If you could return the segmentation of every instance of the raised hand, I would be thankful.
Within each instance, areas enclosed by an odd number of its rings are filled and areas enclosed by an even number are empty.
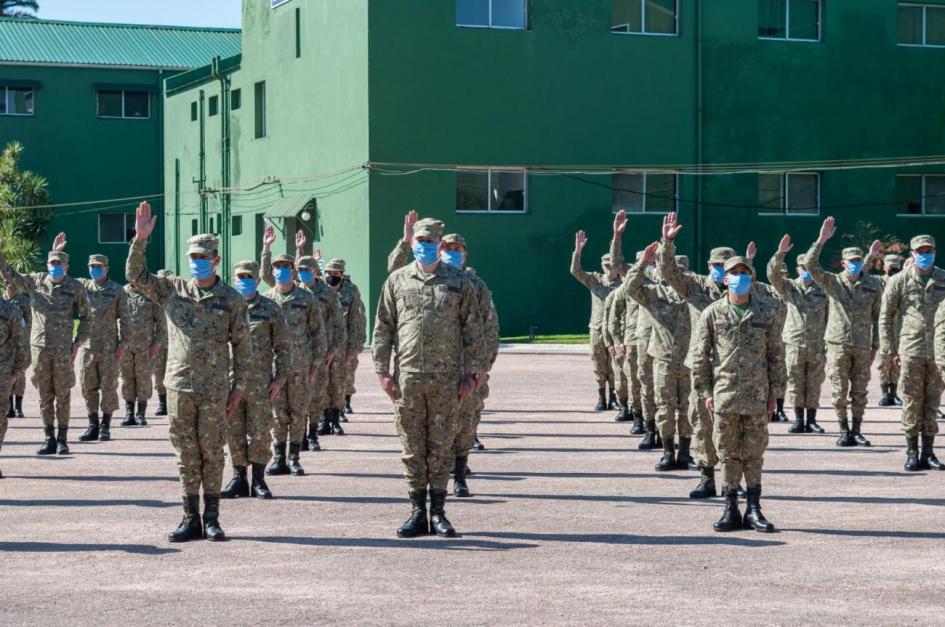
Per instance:
[[[747,247],[745,257],[750,261],[754,260],[757,253],[757,248],[755,242],[751,241]]]
[[[305,233],[301,230],[296,232],[295,241],[297,251],[301,251],[307,243],[307,237]]]
[[[835,234],[836,230],[835,219],[831,216],[826,218],[820,230],[818,241],[821,245],[825,243]]]
[[[135,222],[135,236],[137,240],[147,240],[150,235],[153,231],[157,220],[157,216],[152,216],[151,205],[146,201],[142,201],[136,209]]]
[[[622,236],[626,228],[628,221],[625,210],[620,210],[615,216],[613,224],[613,230],[614,236],[618,238]]]
[[[414,226],[418,220],[418,215],[415,210],[411,210],[405,215],[403,229],[403,240],[409,243],[412,239],[414,230]]]
[[[785,234],[781,240],[778,247],[778,253],[785,254],[789,252],[793,249],[793,245],[791,241],[790,235]]]
[[[662,229],[662,236],[663,240],[669,242],[674,240],[683,227],[678,224],[678,216],[676,212],[671,212],[664,217]]]
[[[873,256],[878,256],[882,254],[884,249],[884,246],[881,240],[875,240],[871,245],[868,255]]]
[[[68,241],[64,232],[60,232],[56,237],[53,243],[53,250],[58,252],[64,250]]]
[[[654,263],[656,259],[659,242],[653,242],[645,248],[643,252],[642,259],[645,265],[650,265]]]
[[[575,252],[582,252],[587,243],[588,240],[583,230],[581,230],[576,233],[575,238]]]
[[[322,254],[320,250],[321,249],[316,248],[313,252],[313,258],[314,258],[316,262],[322,259]]]
[[[265,229],[262,242],[264,251],[268,251],[276,239],[275,230],[272,225],[267,225]]]

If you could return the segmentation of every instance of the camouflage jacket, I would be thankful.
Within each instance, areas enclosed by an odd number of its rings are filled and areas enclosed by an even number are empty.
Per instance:
[[[727,299],[718,300],[705,309],[697,325],[697,338],[693,355],[693,385],[701,399],[713,397],[715,414],[734,414],[750,416],[766,415],[768,398],[776,398],[785,387],[784,351],[777,322],[777,310],[772,301],[763,301],[753,295],[741,320]]]
[[[636,331],[639,307],[639,303],[626,295],[624,291],[618,289],[613,292],[614,296],[607,314],[608,332],[614,343],[615,347],[624,346],[637,346]]]
[[[114,353],[117,347],[123,346],[123,338],[128,337],[128,305],[125,291],[120,284],[108,279],[102,284],[97,284],[94,280],[82,278],[77,280],[83,285],[87,293],[89,308],[89,336],[87,344],[89,349],[96,352]]]
[[[612,280],[600,273],[592,272],[586,272],[582,269],[580,253],[573,253],[570,273],[591,292],[591,315],[589,325],[590,330],[599,332],[602,330],[603,320],[604,301],[608,294],[620,286],[620,279]]]
[[[289,292],[283,293],[276,288],[270,289],[264,296],[274,301],[282,310],[288,332],[291,372],[307,378],[314,364],[320,367],[327,353],[326,331],[323,322],[324,318],[319,301],[311,292],[294,284]]]
[[[934,349],[935,361],[941,375],[945,378],[945,303],[940,303],[934,319]]]
[[[336,291],[338,296],[344,321],[346,342],[344,355],[359,354],[364,348],[366,328],[366,317],[365,308],[358,289],[346,275]]]
[[[815,282],[807,286],[801,279],[791,280],[785,279],[781,272],[785,255],[777,252],[767,265],[767,275],[772,287],[787,306],[787,316],[782,337],[786,344],[818,350],[823,348],[827,322],[828,300],[823,290]]]
[[[246,301],[249,328],[255,362],[249,376],[249,387],[259,393],[273,381],[282,385],[287,381],[290,368],[291,351],[289,343],[289,335],[282,309],[275,301],[257,293],[252,299]]]
[[[823,289],[829,300],[829,308],[825,339],[827,343],[846,345],[861,349],[877,349],[879,345],[878,325],[883,289],[878,279],[864,273],[855,281],[850,280],[844,272],[836,274],[826,272],[820,264],[821,245],[815,241],[807,254],[807,268],[817,285]]]
[[[482,341],[486,368],[491,369],[498,355],[500,340],[500,332],[498,318],[491,291],[483,279],[471,268],[466,268],[466,272],[472,284],[482,327]]]
[[[397,344],[399,371],[410,373],[459,375],[464,368],[469,374],[485,369],[487,362],[483,347],[481,317],[477,307],[474,289],[467,273],[440,263],[432,273],[424,273],[415,263],[391,273],[383,284],[378,304],[373,339],[373,356],[376,373],[390,373],[390,360],[393,346]]]
[[[656,359],[667,361],[682,366],[685,360],[690,341],[690,318],[688,304],[664,281],[655,282],[649,285],[645,284],[646,265],[641,261],[632,267],[628,276],[628,281],[620,288],[638,302],[641,310],[646,310],[650,315],[652,330],[650,339],[646,347],[647,354]]]
[[[26,333],[26,325],[18,305],[14,301],[0,300],[0,375],[9,376],[14,373],[21,373],[30,365],[31,355]]]
[[[32,321],[32,312],[29,294],[19,293],[14,295],[12,299],[9,302],[16,304],[19,308],[25,324],[25,326],[28,332],[31,327]]]
[[[125,349],[138,352],[147,350],[153,345],[159,346],[166,345],[166,324],[162,308],[128,283],[124,287],[127,309],[127,323],[122,329],[122,345]]]
[[[213,286],[206,290],[199,288],[194,280],[187,280],[176,276],[158,277],[147,272],[145,252],[147,241],[133,239],[126,265],[126,275],[131,283],[147,297],[162,307],[168,322],[168,353],[165,377],[165,387],[183,392],[217,394],[230,389],[240,394],[244,392],[254,362],[245,301],[236,290],[228,286],[219,277]]]
[[[614,304],[615,300],[623,300],[622,298],[618,299],[615,298],[619,291],[618,289],[608,294],[604,301],[602,320],[601,333],[604,345],[608,348],[615,348],[617,345],[614,332],[615,328],[614,319],[615,315],[614,308]]]
[[[404,241],[400,238],[395,244],[393,249],[388,257],[388,274],[389,274],[409,264],[409,256],[412,250],[410,243]]]
[[[67,275],[60,283],[54,283],[46,272],[30,273],[22,275],[13,269],[1,255],[0,257],[0,273],[15,292],[29,294],[32,311],[32,320],[30,344],[41,348],[70,349],[74,345],[78,346],[85,342],[89,335],[89,307],[85,289],[79,281]],[[73,340],[73,316],[78,318],[79,323]]]
[[[884,292],[880,318],[880,333],[883,354],[897,354],[902,357],[925,359],[935,359],[935,317],[940,304],[945,300],[945,270],[935,267],[927,281],[921,280],[914,266],[910,266],[891,279]],[[899,316],[901,319],[901,328],[897,328]]]
[[[898,346],[898,339],[902,324],[902,314],[897,312],[897,319],[895,323],[895,329],[894,333],[896,338],[895,345]],[[885,299],[885,292],[893,276],[882,275],[878,277],[883,286],[884,294]],[[880,349],[882,352],[882,311],[881,309],[880,332],[881,344]]]

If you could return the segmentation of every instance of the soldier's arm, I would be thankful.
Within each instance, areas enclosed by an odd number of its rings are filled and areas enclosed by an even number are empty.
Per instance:
[[[347,320],[347,356],[358,354],[363,350],[366,330],[366,318],[364,305],[358,289],[354,287],[354,297],[351,303]]]
[[[773,316],[766,338],[766,349],[767,373],[769,384],[769,399],[783,398],[786,385],[786,371],[784,365],[784,344],[782,340],[782,325],[777,322],[777,317]]]
[[[891,280],[883,291],[878,326],[881,350],[882,353],[892,355],[898,353],[897,321],[901,300],[901,281]]]
[[[131,333],[130,324],[128,302],[128,296],[124,289],[119,289],[116,301],[116,315],[118,323],[118,346],[120,349]]]
[[[823,246],[816,240],[807,253],[807,263],[806,268],[810,272],[815,283],[823,289],[826,294],[831,297],[838,297],[840,288],[837,282],[838,278],[834,275],[825,271],[820,264],[820,258]]]
[[[248,321],[247,305],[242,298],[233,299],[234,306],[230,310],[229,339],[232,355],[233,387],[231,393],[243,396],[248,381],[250,372],[254,366],[254,359],[251,336]]]
[[[482,325],[475,297],[475,291],[468,277],[464,280],[459,313],[461,334],[463,345],[464,362],[467,372],[464,374],[476,374],[481,371],[485,370],[486,356],[482,338]]]
[[[676,250],[674,242],[663,240],[660,245],[658,258],[661,276],[680,298],[688,301],[695,293],[699,287],[692,275],[684,272],[676,265],[675,260]]]
[[[634,265],[627,276],[627,280],[622,289],[625,289],[627,294],[641,305],[649,310],[653,305],[654,295],[653,291],[649,289],[644,284],[646,264],[642,260]]]
[[[160,278],[149,273],[147,269],[146,248],[148,240],[135,237],[132,241],[126,263],[126,279],[149,299],[163,306],[170,291],[170,281],[165,278]]]
[[[692,383],[700,399],[704,399],[713,396],[714,376],[712,367],[713,331],[707,315],[703,315],[699,319],[696,332],[697,336],[696,342],[693,347],[693,358]]]
[[[264,248],[261,254],[260,271],[260,276],[263,282],[264,282],[271,287],[275,287],[276,284],[273,272],[271,250]]]
[[[878,351],[880,344],[880,336],[879,323],[884,291],[881,289],[877,291],[876,296],[873,301],[871,311],[871,350]]]
[[[287,324],[281,308],[276,308],[272,320],[272,344],[274,355],[274,371],[273,382],[277,383],[281,386],[285,384],[289,375],[291,366],[291,344]]]
[[[74,340],[73,347],[77,347],[84,343],[89,337],[90,325],[90,312],[87,292],[84,289],[79,291],[75,296],[74,303],[74,311],[78,319],[78,324]]]
[[[626,300],[618,289],[611,293],[615,295],[611,304],[608,320],[608,332],[612,338],[615,346],[623,344],[625,322]]]
[[[158,346],[167,347],[168,343],[168,335],[167,320],[163,309],[159,306],[155,308],[157,312],[157,333],[155,342]]]
[[[769,282],[779,297],[786,302],[790,299],[792,290],[794,286],[783,277],[782,270],[785,264],[785,253],[780,252],[776,252],[767,265],[767,276]]]
[[[393,343],[396,333],[398,313],[390,279],[389,277],[383,285],[377,307],[372,345],[372,355],[376,374],[390,374],[390,361]]]
[[[28,340],[26,332],[26,325],[19,311],[18,307],[13,307],[13,314],[10,318],[10,336],[13,343],[13,364],[14,372],[23,372],[30,365],[31,357]]]
[[[483,317],[483,338],[486,349],[486,355],[489,368],[491,368],[497,358],[499,347],[500,337],[497,313],[494,304],[491,290],[483,283],[480,305]]]
[[[400,238],[397,242],[388,257],[387,268],[389,274],[409,264],[409,255],[411,251],[411,247],[410,243]]]
[[[614,340],[610,330],[611,310],[614,301],[613,294],[616,293],[612,291],[606,298],[604,302],[602,316],[602,336],[605,347],[610,348],[614,348]]]
[[[945,301],[938,306],[934,319],[934,352],[936,364],[941,374],[945,377]]]
[[[345,332],[345,322],[340,300],[332,288],[328,300],[328,306],[330,310],[330,323],[332,326],[332,350],[336,353],[344,348],[347,344],[347,340]]]
[[[621,274],[625,274],[631,268],[625,261],[622,251],[622,237],[615,233],[611,241],[610,248],[611,266]]]
[[[583,270],[581,260],[581,251],[575,250],[572,255],[571,268],[570,270],[572,275],[582,284],[589,289],[591,289],[598,284],[598,280],[596,276]]]
[[[315,359],[316,366],[320,366],[327,353],[327,339],[326,328],[322,323],[323,318],[319,309],[319,300],[313,295],[311,299],[311,304],[308,317],[308,323],[309,335]]]
[[[11,286],[14,293],[18,293],[29,294],[35,288],[35,282],[32,276],[24,276],[19,273],[9,264],[4,255],[0,252],[0,275],[2,275],[6,283]]]

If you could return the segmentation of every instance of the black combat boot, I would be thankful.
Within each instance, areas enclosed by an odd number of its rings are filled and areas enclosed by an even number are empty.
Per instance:
[[[331,429],[333,435],[344,435],[345,433],[343,429],[340,424],[340,419],[341,409],[331,409]]]
[[[37,455],[51,455],[56,453],[55,427],[51,426],[44,427],[45,439],[44,443],[37,451]]]
[[[212,541],[222,541],[226,539],[225,534],[220,525],[219,520],[219,513],[220,497],[212,495],[204,494],[203,534],[206,539]]]
[[[267,475],[272,476],[289,474],[289,469],[286,463],[286,443],[276,443],[274,446],[274,453],[272,461],[265,471]]]
[[[807,421],[807,425],[806,430],[809,432],[821,434],[825,433],[825,429],[818,424],[816,419],[817,409],[806,409]]]
[[[11,395],[9,398],[9,407],[8,412],[6,416],[8,419],[11,418],[15,417],[14,402],[14,397]]]
[[[133,401],[125,400],[125,405],[126,415],[124,419],[120,425],[124,427],[136,426],[137,424],[135,417],[135,402]]]
[[[233,466],[234,473],[232,479],[220,493],[220,498],[227,499],[233,499],[250,496],[250,488],[247,482],[247,470],[246,466]]]
[[[423,535],[428,535],[430,532],[427,514],[427,490],[425,488],[408,493],[411,503],[411,514],[407,521],[397,530],[397,536],[403,538],[412,538]]]
[[[59,426],[58,431],[56,453],[59,455],[68,455],[70,452],[67,442],[68,427]]]
[[[622,405],[619,411],[614,418],[615,422],[628,422],[633,420],[633,416],[631,414],[627,405]]]
[[[445,490],[430,489],[430,527],[432,532],[441,537],[455,537],[457,533],[445,514],[445,502],[447,494]]]
[[[337,418],[339,422],[343,422],[346,423],[348,422],[348,418],[346,416],[344,408],[339,408],[338,410],[338,414]]]
[[[922,447],[920,457],[920,466],[924,466],[929,469],[938,471],[945,470],[945,466],[935,456],[933,448],[935,439],[933,435],[923,435],[921,439],[922,441]]]
[[[661,472],[671,471],[676,469],[675,449],[675,444],[674,437],[663,438],[663,454],[661,458],[655,466],[655,470]]]
[[[168,534],[168,542],[181,542],[200,539],[204,536],[200,518],[199,503],[199,495],[183,497],[183,503],[184,515],[178,527],[173,531]]]
[[[155,416],[167,416],[167,395],[158,393],[158,397],[159,401],[157,409],[155,412]]]
[[[722,494],[725,501],[725,508],[722,516],[714,525],[714,530],[718,532],[728,532],[742,529],[743,522],[741,516],[738,506],[738,495],[736,489],[726,485],[722,490]]]
[[[603,411],[607,409],[606,390],[605,388],[601,387],[598,392],[598,401],[595,407],[595,411]]]
[[[861,433],[862,417],[853,417],[853,421],[852,438],[857,446],[869,447],[871,444]]]
[[[84,434],[79,437],[80,442],[97,441],[99,438],[99,418],[97,413],[88,413],[89,425]]]
[[[700,468],[700,482],[697,488],[689,493],[689,499],[701,499],[712,498],[718,496],[715,481],[715,468]]]
[[[15,396],[14,413],[15,417],[20,418],[24,417],[22,406],[23,402],[23,396]]]
[[[321,451],[321,447],[319,442],[317,433],[318,429],[318,421],[311,418],[309,420],[309,429],[307,437],[304,444],[307,446],[307,450],[314,452]]]
[[[776,412],[775,412],[779,422],[789,422],[788,416],[784,412],[784,398],[780,398],[776,400]]]
[[[354,413],[351,407],[351,396],[349,393],[345,398],[344,412],[347,414],[352,414]]]
[[[761,485],[756,486],[751,486],[747,488],[747,507],[743,521],[745,529],[752,529],[759,532],[770,533],[775,531],[775,526],[765,518],[760,507]]]
[[[697,470],[698,466],[690,453],[691,438],[684,438],[680,437],[676,461],[676,468],[682,470]]]
[[[620,409],[621,405],[617,399],[616,394],[612,386],[609,389],[609,393],[608,408],[613,410],[614,409]]]
[[[657,440],[656,428],[655,423],[646,424],[646,430],[644,435],[638,445],[638,450],[651,450],[657,446],[656,442]]]
[[[479,439],[477,434],[474,438],[473,450],[474,449],[480,451],[485,450],[485,448],[481,441]]]
[[[111,414],[103,414],[101,420],[99,438],[100,441],[110,441],[110,430]]]
[[[289,474],[293,476],[301,476],[306,473],[300,464],[299,457],[300,447],[300,443],[289,443],[288,466]]]
[[[455,458],[454,473],[454,484],[453,491],[455,497],[470,497],[471,495],[466,480],[466,465],[468,458],[467,456],[457,456]]]
[[[878,403],[879,407],[886,407],[893,406],[895,403],[894,398],[891,396],[890,389],[891,386],[887,384],[881,384],[882,395]]]
[[[644,423],[644,419],[642,413],[634,414],[633,425],[628,433],[631,435],[640,435],[645,433]]]
[[[846,417],[838,420],[839,423],[841,434],[836,443],[836,447],[853,447],[857,445],[849,429],[849,423]]]
[[[139,401],[137,404],[136,422],[138,426],[147,426],[148,424],[146,417],[147,402],[143,401]]]
[[[265,481],[265,465],[260,463],[252,463],[252,477],[251,494],[257,498],[262,499],[272,499],[272,493]]]
[[[903,401],[898,395],[898,384],[894,383],[890,385],[890,392],[892,399],[896,406],[903,406]]]
[[[918,442],[919,438],[916,436],[906,436],[907,448],[906,452],[907,456],[904,466],[905,471],[916,472],[927,468],[923,468],[920,462],[919,455]]]
[[[320,436],[332,435],[332,430],[331,409],[324,409],[322,418],[320,426],[316,434]]]
[[[804,409],[795,407],[794,409],[795,415],[795,421],[788,429],[788,433],[803,433],[808,432],[805,423],[805,414]]]

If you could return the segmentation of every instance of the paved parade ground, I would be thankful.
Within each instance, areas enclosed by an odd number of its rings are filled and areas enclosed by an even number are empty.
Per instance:
[[[364,358],[346,437],[322,437],[323,452],[302,454],[307,476],[271,478],[274,501],[223,501],[220,520],[231,541],[168,544],[164,536],[181,520],[180,493],[166,419],[152,419],[148,428],[113,428],[113,442],[77,443],[86,423],[78,389],[74,389],[70,457],[36,457],[42,436],[34,392],[27,391],[28,418],[11,420],[0,464],[0,624],[433,624],[818,623],[927,624],[940,622],[945,601],[945,473],[906,473],[898,409],[877,409],[878,384],[874,374],[864,431],[874,447],[838,450],[833,412],[822,408],[820,418],[829,435],[790,435],[785,424],[773,425],[765,468],[763,509],[780,533],[714,533],[711,526],[722,512],[722,500],[690,501],[686,495],[697,483],[697,472],[656,473],[659,452],[639,452],[626,424],[613,423],[614,412],[595,413],[596,392],[587,355],[502,353],[497,363],[480,435],[488,450],[470,456],[472,499],[448,498],[446,511],[461,537],[397,540],[394,532],[410,512],[391,412]]]

